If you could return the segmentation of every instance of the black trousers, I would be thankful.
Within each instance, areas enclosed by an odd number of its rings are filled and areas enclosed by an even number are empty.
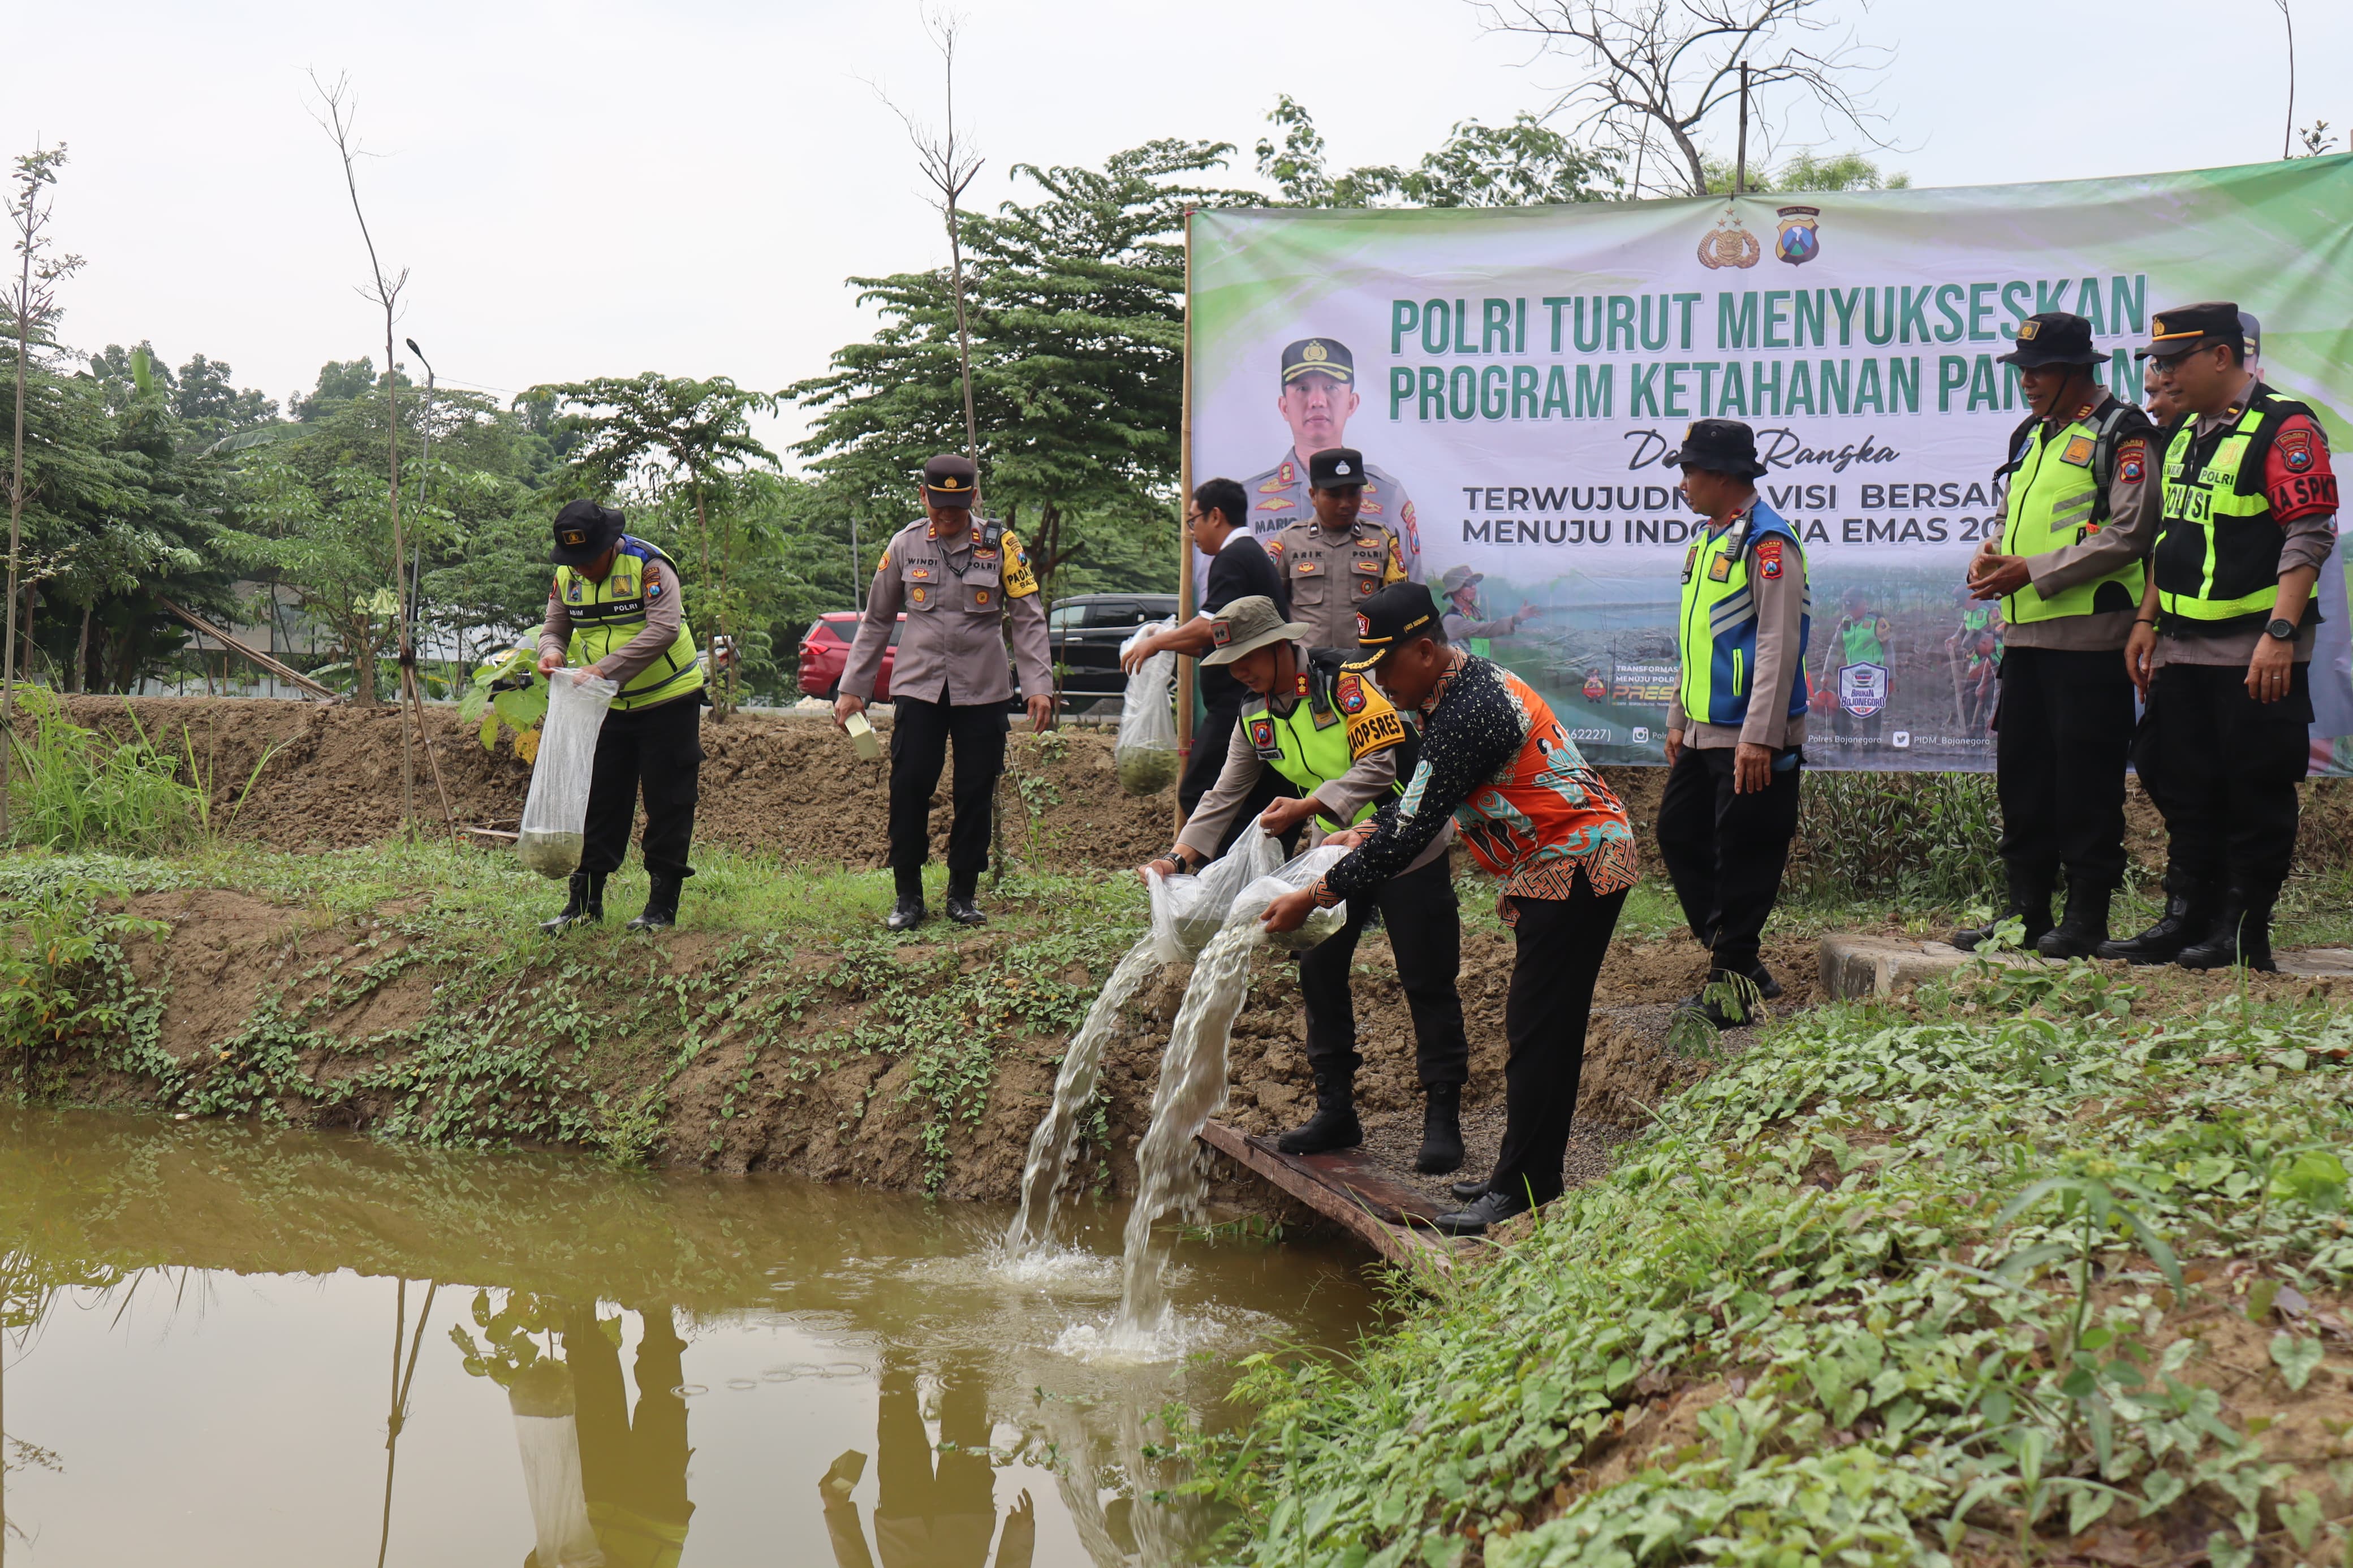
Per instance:
[[[2005,650],[2000,671],[2000,697],[1995,723],[1998,792],[2004,821],[2000,852],[2015,882],[2048,890],[2063,866],[2071,888],[2114,889],[2125,871],[2125,771],[2133,742],[2134,691],[2120,652],[2056,650],[2012,646]]]
[[[889,865],[901,874],[919,871],[928,859],[930,803],[953,741],[955,760],[951,789],[953,815],[946,861],[952,878],[975,879],[988,866],[995,784],[1004,767],[1009,720],[1002,704],[957,705],[897,698],[892,735],[889,823]]]
[[[1178,804],[1183,813],[1189,816],[1203,795],[1214,786],[1227,757],[1233,731],[1239,722],[1242,697],[1238,694],[1229,700],[1206,701],[1201,722],[1194,731],[1187,763],[1178,784]]]
[[[702,701],[698,694],[640,710],[607,712],[598,734],[586,820],[581,870],[597,873],[613,873],[623,862],[641,790],[647,815],[641,849],[648,871],[684,879],[694,874],[688,859],[699,793],[699,769],[703,754],[699,737]]]
[[[1735,748],[1699,749],[1686,745],[1672,769],[1661,800],[1656,826],[1658,847],[1694,936],[1711,950],[1714,968],[1746,974],[1758,963],[1762,931],[1777,897],[1799,817],[1802,753],[1771,774],[1767,787],[1760,792],[1735,794]],[[1790,750],[1776,752],[1777,763],[1791,758]]]
[[[1349,969],[1363,929],[1377,906],[1387,927],[1415,1030],[1419,1079],[1423,1088],[1467,1082],[1469,1048],[1458,988],[1461,941],[1459,909],[1446,855],[1392,879],[1367,900],[1350,900],[1346,922],[1339,931],[1300,957],[1300,979],[1307,1026],[1306,1055],[1318,1073],[1337,1069],[1352,1073],[1359,1067]]]
[[[1568,900],[1514,899],[1516,953],[1506,1001],[1506,1126],[1490,1187],[1546,1203],[1563,1191],[1563,1166],[1580,1083],[1584,1047],[1593,990],[1627,892],[1595,895],[1580,874]]]
[[[2157,671],[2133,748],[2133,761],[2168,826],[2170,885],[2183,891],[2198,884],[2274,893],[2288,875],[2300,813],[2295,785],[2309,771],[2308,733],[2312,717],[2308,664],[2295,665],[2288,694],[2274,703],[2257,703],[2244,689],[2244,667],[2168,664]]]

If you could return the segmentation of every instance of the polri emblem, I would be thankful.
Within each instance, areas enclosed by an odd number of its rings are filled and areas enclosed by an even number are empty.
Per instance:
[[[1818,228],[1820,208],[1794,205],[1777,209],[1779,225],[1775,252],[1779,259],[1791,265],[1802,265],[1814,259],[1820,254],[1820,242]]]
[[[1755,236],[1743,227],[1737,216],[1728,213],[1713,230],[1702,237],[1696,253],[1701,263],[1711,269],[1728,268],[1746,268],[1754,267],[1761,257],[1761,248]]]

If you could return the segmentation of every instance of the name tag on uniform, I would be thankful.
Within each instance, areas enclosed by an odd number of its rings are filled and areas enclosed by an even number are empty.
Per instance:
[[[2095,445],[2094,437],[2079,435],[2071,437],[2062,454],[2063,462],[2074,466],[2085,466],[2091,462]]]

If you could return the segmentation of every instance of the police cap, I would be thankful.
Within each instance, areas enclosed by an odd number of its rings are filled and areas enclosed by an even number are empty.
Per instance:
[[[1343,665],[1345,670],[1360,673],[1375,669],[1390,653],[1426,636],[1442,642],[1447,640],[1437,607],[1426,584],[1402,581],[1381,590],[1364,601],[1356,613],[1356,628],[1364,657]]]
[[[553,524],[554,544],[549,560],[554,564],[578,567],[593,563],[605,554],[623,536],[623,513],[583,499],[568,502],[557,514]]]
[[[1352,353],[1345,345],[1329,338],[1312,338],[1293,342],[1283,349],[1281,363],[1281,381],[1286,388],[1300,376],[1311,374],[1324,374],[1338,383],[1351,384],[1354,378]]]
[[[2016,331],[2016,348],[1998,357],[2000,363],[2013,363],[2023,369],[2057,364],[2094,365],[2107,357],[2094,346],[2092,329],[2087,318],[2067,312],[2042,312],[2021,322]]]
[[[1366,481],[1365,466],[1360,453],[1353,447],[1333,447],[1315,453],[1308,460],[1310,488],[1317,489],[1334,489],[1362,486]]]
[[[2169,361],[2198,349],[2217,342],[2231,344],[2243,356],[2247,348],[2242,315],[2234,302],[2209,301],[2158,311],[2153,320],[2151,342],[2136,352],[2135,358]]]
[[[977,484],[977,468],[968,458],[955,454],[940,454],[927,459],[923,471],[923,485],[929,500],[934,504],[955,508],[968,508],[972,505]]]

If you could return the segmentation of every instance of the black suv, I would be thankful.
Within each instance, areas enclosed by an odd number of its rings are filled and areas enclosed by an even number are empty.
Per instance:
[[[1048,616],[1050,656],[1067,697],[1120,697],[1124,691],[1125,677],[1119,667],[1119,647],[1142,624],[1175,618],[1179,602],[1174,594],[1104,594],[1071,596],[1053,603]]]

